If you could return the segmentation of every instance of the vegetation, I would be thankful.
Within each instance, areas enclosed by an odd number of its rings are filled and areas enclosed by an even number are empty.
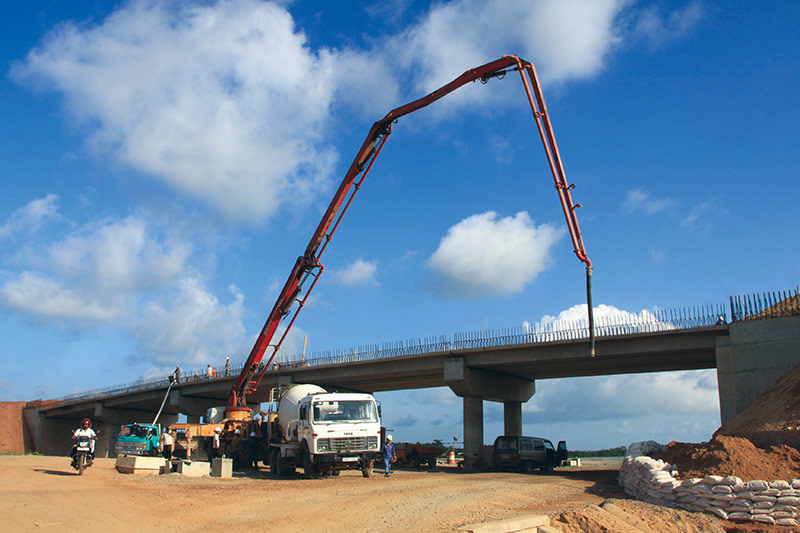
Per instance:
[[[624,456],[627,450],[627,446],[620,446],[615,448],[585,451],[579,450],[569,450],[569,456],[581,458],[588,457],[620,457]]]

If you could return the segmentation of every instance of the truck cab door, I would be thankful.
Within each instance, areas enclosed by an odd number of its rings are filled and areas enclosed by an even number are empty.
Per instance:
[[[310,431],[310,424],[308,418],[309,404],[299,406],[299,413],[297,423],[297,433],[300,438],[304,438]]]
[[[556,457],[559,462],[566,460],[568,456],[568,452],[566,442],[562,440],[558,442],[557,448],[557,452]]]

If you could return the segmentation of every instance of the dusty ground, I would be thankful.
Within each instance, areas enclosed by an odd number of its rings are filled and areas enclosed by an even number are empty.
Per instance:
[[[453,531],[465,524],[500,520],[534,514],[549,514],[555,518],[565,513],[559,525],[565,531],[615,531],[619,528],[596,525],[599,507],[608,498],[617,498],[618,507],[629,508],[655,531],[718,531],[722,522],[710,516],[667,510],[628,500],[616,485],[617,470],[586,470],[570,469],[550,474],[479,473],[467,474],[444,468],[437,472],[399,471],[387,479],[381,475],[366,479],[357,472],[344,472],[337,478],[271,480],[264,471],[248,476],[237,474],[232,479],[189,478],[174,474],[158,476],[118,475],[112,459],[99,459],[82,477],[75,474],[64,457],[25,456],[0,456],[0,514],[4,531],[190,531],[208,532],[225,530],[335,532]],[[694,524],[694,528],[674,528],[675,523]],[[587,512],[586,527],[579,526]]]

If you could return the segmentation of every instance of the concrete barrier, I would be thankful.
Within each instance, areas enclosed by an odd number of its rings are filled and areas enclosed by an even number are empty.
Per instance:
[[[228,478],[232,477],[233,465],[232,459],[224,458],[214,458],[211,463],[211,477],[217,477]]]
[[[191,477],[196,477],[209,476],[211,472],[211,467],[210,463],[202,461],[196,461],[192,462],[188,461],[180,461],[175,465],[176,467],[175,471],[176,473]]]
[[[517,518],[487,523],[483,523],[461,526],[457,531],[465,533],[505,533],[525,531],[536,531],[536,528],[550,525],[550,517],[547,515],[530,515]]]
[[[119,455],[116,459],[115,467],[118,472],[126,474],[151,475],[158,475],[166,463],[165,459],[158,457],[147,457],[124,455]]]

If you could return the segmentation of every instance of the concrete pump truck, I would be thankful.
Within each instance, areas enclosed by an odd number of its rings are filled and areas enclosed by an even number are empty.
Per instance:
[[[373,125],[342,181],[304,252],[297,259],[238,377],[230,390],[226,407],[224,436],[230,444],[236,440],[234,435],[248,434],[256,426],[247,399],[258,387],[324,270],[320,260],[356,194],[360,189],[398,120],[433,103],[463,86],[476,81],[484,84],[515,72],[519,74],[539,134],[577,258],[585,264],[589,338],[588,357],[594,357],[594,335],[591,282],[592,266],[586,253],[575,210],[581,205],[573,203],[570,192],[576,185],[568,183],[534,65],[514,55],[506,55],[496,60],[466,71],[454,80],[429,94],[393,110]],[[304,468],[306,476],[313,477],[327,471],[335,474],[346,468],[360,469],[367,477],[380,446],[380,423],[376,404],[371,395],[328,392],[310,384],[270,394],[271,403],[284,403],[264,417],[258,429],[264,437],[264,444],[273,475],[285,475],[294,472],[296,467]],[[286,321],[286,326],[278,341],[273,341],[281,321]],[[210,434],[208,428],[190,428],[192,434]],[[234,448],[233,455],[245,453]],[[269,357],[263,362],[269,348]]]

